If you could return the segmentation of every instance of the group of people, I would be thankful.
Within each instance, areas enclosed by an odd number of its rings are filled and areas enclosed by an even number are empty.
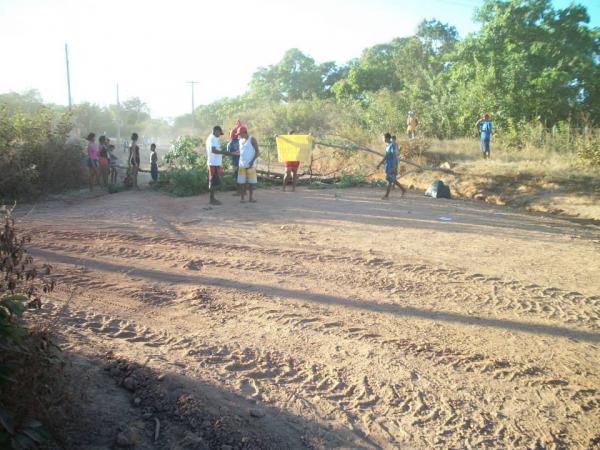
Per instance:
[[[111,143],[110,138],[103,135],[98,138],[99,145],[96,144],[96,136],[93,132],[88,134],[86,140],[88,141],[87,150],[87,160],[86,164],[89,170],[89,181],[90,191],[96,185],[107,187],[117,183],[118,158],[115,153],[115,146]],[[131,137],[131,143],[128,150],[127,169],[127,174],[124,182],[139,190],[137,177],[140,170],[141,159],[140,156],[140,149],[137,143],[139,137],[137,133],[133,133]],[[151,175],[153,181],[157,181],[158,177],[158,156],[156,152],[156,144],[152,143],[150,147]]]
[[[255,203],[254,192],[257,182],[256,166],[260,151],[257,139],[249,134],[247,128],[238,121],[229,134],[229,139],[226,150],[221,150],[219,139],[224,134],[221,126],[216,125],[206,140],[210,203],[215,206],[221,204],[215,197],[215,190],[221,184],[222,172],[222,157],[231,157],[232,175],[237,185],[236,195],[240,196],[242,204],[246,201],[246,193],[250,202]],[[94,133],[87,135],[88,147],[87,166],[89,170],[89,178],[90,190],[96,183],[105,186],[117,183],[118,159],[114,152],[115,146],[111,144],[110,139],[104,135],[99,137],[99,147],[95,141],[96,137]],[[385,155],[377,167],[384,165],[388,185],[383,199],[388,199],[391,191],[395,187],[400,188],[402,197],[407,190],[398,182],[399,152],[395,137],[388,132],[384,133]],[[137,179],[141,163],[138,133],[132,133],[127,163],[128,169],[125,184],[139,189]],[[485,159],[490,159],[490,140],[492,132],[492,125],[488,113],[483,113],[476,125],[480,138],[480,148]],[[292,190],[295,190],[299,165],[299,161],[286,161],[283,182],[284,192],[289,181],[292,180]],[[156,150],[156,143],[150,145],[150,175],[155,182],[158,178],[158,156]],[[407,134],[410,140],[416,137],[418,121],[413,111],[409,111],[407,121]]]
[[[257,183],[256,165],[260,152],[257,140],[249,134],[246,127],[238,125],[231,130],[226,151],[221,149],[219,138],[224,134],[221,126],[216,125],[206,140],[206,146],[209,182],[210,203],[217,206],[222,203],[215,198],[215,188],[221,184],[222,172],[222,157],[226,156],[232,158],[232,174],[237,183],[237,192],[240,196],[241,202],[245,203],[246,193],[248,193],[248,201],[252,203],[256,202],[254,195],[254,189]]]
[[[206,146],[209,182],[210,204],[215,205],[221,204],[215,197],[215,188],[221,184],[222,172],[222,157],[226,156],[231,158],[232,175],[237,185],[236,195],[239,195],[242,203],[246,202],[246,194],[248,194],[248,202],[255,203],[254,192],[257,182],[257,175],[256,166],[260,151],[256,138],[248,134],[248,129],[238,121],[230,132],[226,150],[221,150],[219,139],[224,134],[220,125],[213,126],[213,130],[206,140]],[[285,191],[289,182],[292,182],[292,191],[295,191],[298,175],[299,161],[284,161],[285,172],[283,178],[283,190]]]
[[[115,146],[110,143],[110,139],[103,135],[99,137],[99,147],[96,143],[96,137],[95,133],[89,133],[86,139],[88,141],[87,152],[87,159],[86,164],[89,170],[89,182],[90,190],[92,190],[94,185],[98,184],[102,186],[107,186],[116,183],[117,177],[118,157],[114,154]]]

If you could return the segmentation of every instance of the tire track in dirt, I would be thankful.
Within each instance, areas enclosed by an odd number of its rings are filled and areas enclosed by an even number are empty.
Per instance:
[[[261,401],[271,402],[279,397],[289,404],[300,403],[324,417],[344,423],[356,432],[358,436],[371,445],[400,445],[408,438],[428,444],[446,445],[474,439],[468,418],[475,414],[478,421],[485,420],[485,414],[477,412],[471,404],[464,411],[461,404],[436,395],[434,390],[406,384],[376,385],[369,377],[353,374],[315,362],[307,361],[276,351],[211,342],[192,336],[176,338],[163,331],[156,331],[133,321],[88,311],[71,311],[69,307],[59,310],[60,320],[70,326],[131,344],[163,349],[163,354],[177,355],[176,365],[190,369],[197,365],[213,373],[218,372],[220,380],[234,385],[245,396]],[[494,424],[488,420],[487,425],[490,430],[489,442],[512,444],[518,440],[517,435],[505,431],[501,441],[493,434]],[[428,426],[442,431],[435,441],[429,441]],[[416,430],[410,433],[405,430],[407,423]],[[52,315],[52,305],[48,305],[45,312]],[[385,404],[385,416],[378,413]],[[477,445],[478,437],[472,444]],[[378,415],[378,420],[371,419]]]
[[[460,447],[464,445],[502,447],[567,446],[574,433],[572,428],[552,436],[535,430],[521,428],[516,419],[499,423],[493,412],[505,402],[500,395],[484,398],[490,392],[446,398],[436,388],[445,381],[474,374],[490,379],[493,387],[503,393],[511,386],[573,403],[579,410],[568,407],[562,413],[576,422],[587,423],[582,418],[597,414],[600,398],[594,386],[580,386],[555,374],[553,368],[490,355],[484,348],[477,352],[473,346],[449,346],[443,336],[396,336],[397,320],[381,318],[376,328],[360,314],[349,310],[340,318],[327,316],[327,307],[310,307],[291,311],[277,299],[259,292],[246,293],[243,302],[236,301],[234,292],[224,288],[200,288],[183,295],[164,283],[154,283],[158,299],[146,302],[144,283],[135,279],[136,261],[151,261],[163,266],[170,263],[181,269],[190,259],[250,277],[256,270],[270,276],[297,274],[317,287],[321,283],[352,288],[356,292],[374,291],[381,297],[406,302],[404,294],[413,294],[423,305],[434,308],[438,299],[443,299],[445,308],[467,302],[470,308],[497,311],[556,321],[569,321],[585,328],[595,327],[598,298],[513,281],[509,282],[450,269],[437,269],[425,264],[400,264],[375,256],[349,256],[294,250],[289,251],[253,246],[226,244],[218,247],[239,256],[240,262],[229,262],[226,255],[219,257],[214,243],[186,239],[140,238],[118,233],[92,246],[77,244],[77,234],[65,232],[60,236],[54,235],[38,246],[60,252],[127,259],[134,272],[122,276],[131,278],[129,284],[100,282],[89,268],[73,273],[69,281],[80,289],[93,290],[97,296],[94,307],[106,301],[126,311],[113,296],[135,299],[140,305],[159,307],[166,312],[173,308],[172,317],[189,314],[206,316],[208,322],[237,320],[245,328],[259,328],[271,323],[282,326],[282,336],[300,332],[309,336],[326,336],[349,345],[364,343],[377,350],[378,357],[394,363],[401,357],[414,359],[413,368],[425,364],[437,368],[436,378],[427,381],[415,371],[415,379],[400,378],[398,382],[352,368],[345,369],[325,364],[314,356],[289,353],[255,340],[221,343],[217,340],[186,331],[179,337],[138,324],[136,318],[121,319],[113,314],[72,311],[71,325],[132,345],[155,346],[184,360],[188,368],[202,367],[249,397],[309,411],[321,417],[347,425],[363,438],[385,447],[387,443],[421,442],[422,446]],[[286,265],[299,260],[299,266],[277,274],[276,266],[269,262],[275,255]],[[531,306],[532,302],[542,306],[548,302],[556,311]],[[303,260],[316,263],[310,270],[302,265]],[[103,292],[112,293],[111,301],[102,298]],[[447,290],[437,290],[435,285],[443,285]],[[589,307],[582,314],[581,305]]]
[[[480,407],[474,399],[468,404],[472,411],[457,410],[457,405],[448,400],[437,398],[432,390],[419,389],[407,384],[400,385],[391,383],[373,385],[367,377],[358,377],[318,363],[309,363],[277,352],[210,344],[191,336],[175,340],[165,332],[153,332],[147,327],[137,327],[133,322],[99,314],[77,312],[67,319],[68,323],[132,343],[141,343],[148,346],[167,347],[171,350],[186,350],[186,357],[199,356],[201,365],[215,369],[216,365],[226,381],[236,380],[238,390],[245,395],[258,400],[270,400],[269,391],[278,391],[281,386],[289,386],[294,392],[288,399],[306,403],[306,399],[316,403],[321,411],[337,411],[334,417],[359,431],[364,428],[370,433],[392,436],[397,444],[407,437],[405,429],[407,423],[412,427],[441,427],[443,439],[428,444],[438,445],[470,438],[472,429],[463,422],[456,424],[457,417],[471,417]],[[532,368],[522,368],[505,361],[494,361],[482,355],[464,355],[448,349],[440,351],[428,343],[416,343],[410,339],[383,341],[378,335],[357,327],[350,327],[304,314],[290,313],[283,309],[272,309],[271,305],[257,307],[268,299],[258,294],[252,306],[238,304],[235,308],[253,311],[252,317],[264,319],[258,323],[273,322],[285,324],[292,330],[299,328],[308,329],[315,333],[334,333],[337,337],[347,340],[368,341],[373,347],[431,361],[435,365],[445,365],[455,370],[473,371],[475,366],[481,373],[491,373],[495,379],[519,382],[527,376],[524,386],[564,389],[564,383],[541,377],[545,372]],[[516,445],[519,434],[516,430],[496,430],[493,421],[479,417],[491,434],[487,439],[487,443]],[[598,406],[599,398],[592,388],[567,393],[590,411]],[[190,308],[188,301],[197,296],[204,300],[213,298],[209,290],[203,288],[180,303]],[[386,404],[384,417],[392,417],[388,420],[373,422],[364,417],[375,416],[374,411],[380,411]],[[216,307],[202,310],[209,315],[227,308]],[[238,312],[230,317],[241,316]]]
[[[277,275],[316,279],[338,283],[351,284],[356,287],[371,285],[392,298],[404,300],[407,293],[418,292],[421,306],[424,298],[430,297],[429,307],[440,308],[439,298],[444,298],[443,307],[450,308],[455,305],[463,308],[468,301],[471,310],[496,315],[500,312],[506,312],[518,317],[526,316],[575,325],[596,330],[600,330],[600,296],[585,296],[579,293],[514,281],[507,281],[478,274],[470,274],[454,269],[434,268],[425,264],[398,264],[385,258],[324,254],[298,250],[282,251],[278,249],[190,240],[155,237],[146,239],[121,233],[99,233],[106,240],[92,247],[78,245],[77,240],[84,237],[86,233],[56,232],[47,230],[43,233],[52,235],[51,242],[43,241],[35,245],[50,250],[81,254],[90,254],[121,258],[158,261],[171,261],[178,265],[194,262],[196,267],[206,266]],[[360,267],[358,271],[323,270],[316,274],[302,266],[302,261],[320,262],[324,265],[337,264],[350,268]],[[153,250],[131,249],[125,245],[142,242]],[[286,260],[278,265],[268,263],[275,257]],[[237,257],[237,261],[228,255],[217,257],[220,252],[230,252]],[[195,259],[183,254],[191,251],[200,256]],[[243,255],[253,255],[249,262],[243,262]],[[256,256],[262,257],[266,261],[256,261]],[[115,240],[121,241],[124,245],[115,244]],[[164,252],[155,247],[162,245]]]

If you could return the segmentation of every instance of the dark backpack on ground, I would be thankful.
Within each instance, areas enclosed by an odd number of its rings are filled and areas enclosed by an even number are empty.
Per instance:
[[[441,180],[435,180],[426,191],[424,195],[434,198],[446,198],[450,199],[451,197],[450,191],[449,187],[444,184]]]

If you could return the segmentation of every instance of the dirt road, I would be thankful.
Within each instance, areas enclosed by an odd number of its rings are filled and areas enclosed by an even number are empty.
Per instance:
[[[192,431],[212,448],[503,448],[595,448],[600,442],[600,229],[477,203],[428,199],[414,194],[382,202],[378,189],[302,190],[293,193],[259,189],[258,203],[241,205],[230,193],[222,193],[223,206],[208,208],[206,196],[178,199],[148,191],[123,193],[69,202],[53,202],[35,207],[24,226],[32,235],[32,252],[37,260],[51,262],[63,285],[44,306],[43,314],[59,325],[66,351],[78,357],[129,361],[154,374],[143,379],[154,395],[142,395],[136,406],[114,407],[110,400],[130,393],[95,386],[104,416],[127,414],[142,421],[151,431],[154,416],[160,419],[163,431],[156,442],[145,434],[137,448],[184,448]],[[108,436],[91,433],[88,448],[109,446]],[[215,415],[234,428],[215,440]],[[195,423],[202,410],[212,411],[209,422]]]

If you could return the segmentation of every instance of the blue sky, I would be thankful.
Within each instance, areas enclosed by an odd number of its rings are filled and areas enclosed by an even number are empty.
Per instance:
[[[414,33],[420,20],[433,18],[456,26],[462,36],[479,28],[472,20],[474,9],[481,4],[481,0],[305,0],[301,3],[271,0],[244,1],[240,0],[194,2],[183,0],[158,1],[152,0],[0,0],[0,56],[2,63],[0,93],[34,88],[40,91],[45,101],[66,105],[67,97],[63,44],[69,43],[73,101],[87,101],[104,105],[115,102],[116,83],[120,86],[121,100],[138,95],[150,106],[153,116],[167,117],[187,113],[191,108],[189,80],[199,81],[195,91],[196,104],[207,103],[225,96],[235,96],[245,91],[252,74],[258,67],[276,63],[287,49],[296,47],[319,62],[332,60],[341,63],[358,56],[364,48]],[[587,7],[593,26],[600,26],[600,0],[578,1]],[[555,7],[565,7],[570,0],[554,0]]]

